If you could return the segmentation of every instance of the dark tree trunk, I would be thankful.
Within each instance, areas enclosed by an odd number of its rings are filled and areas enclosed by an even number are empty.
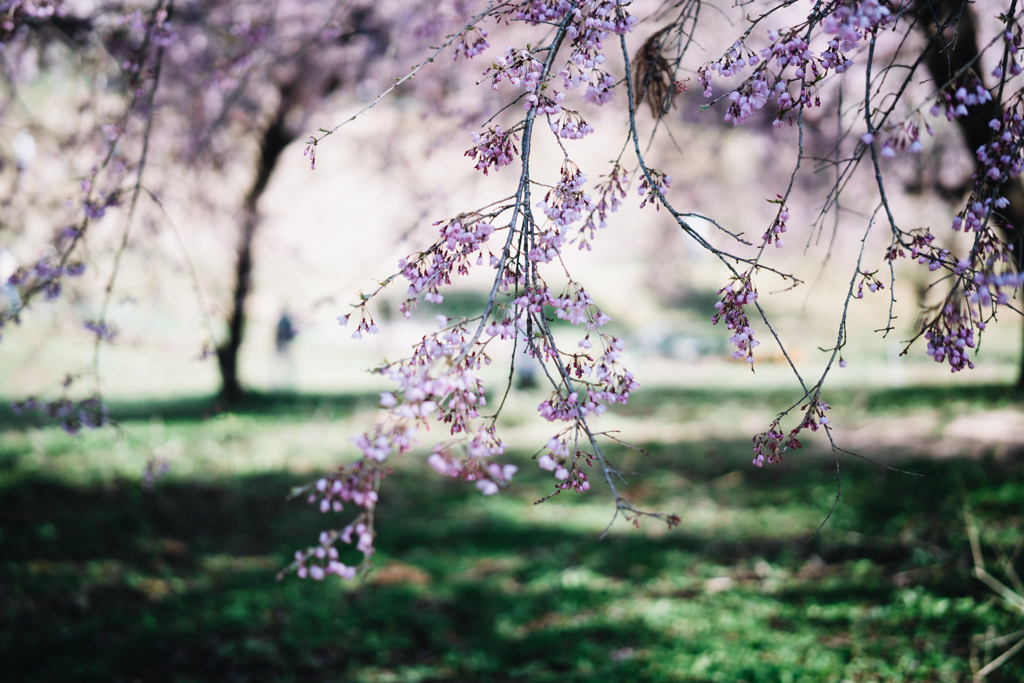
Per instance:
[[[345,70],[340,63],[337,69],[324,70],[325,65],[319,61],[320,43],[312,38],[304,48],[288,57],[294,72],[292,80],[276,83],[280,96],[280,102],[274,119],[264,132],[260,147],[260,156],[256,175],[243,203],[235,267],[235,279],[231,307],[227,321],[227,338],[216,350],[222,381],[221,398],[225,405],[237,404],[245,393],[239,378],[238,360],[245,324],[245,305],[252,286],[253,246],[259,222],[257,206],[282,152],[296,137],[299,129],[290,129],[285,123],[287,117],[298,109],[320,100],[342,87]],[[359,58],[358,73],[348,82],[358,82],[364,78],[372,63],[384,55],[390,43],[390,25],[379,20],[372,2],[363,6],[351,8],[338,17],[344,19],[342,32],[333,41],[338,45],[346,45],[357,40],[368,40],[365,55]],[[76,50],[86,47],[95,31],[94,18],[61,15],[43,19],[29,19],[28,24],[35,27],[50,27],[47,37],[57,36]]]
[[[285,126],[285,119],[290,105],[283,97],[277,116],[264,132],[260,148],[260,156],[256,175],[244,202],[241,230],[237,250],[232,306],[228,318],[228,336],[225,342],[218,347],[217,354],[222,380],[221,399],[226,406],[237,404],[245,395],[239,378],[238,361],[245,323],[245,304],[251,289],[251,278],[253,263],[252,249],[259,222],[257,207],[259,200],[266,188],[271,175],[282,152],[295,137]]]
[[[260,147],[259,165],[252,185],[245,198],[237,254],[232,305],[228,319],[228,339],[216,349],[222,378],[221,399],[225,405],[237,404],[245,395],[238,373],[238,357],[243,338],[245,319],[245,304],[252,287],[253,245],[259,223],[257,206],[281,154],[306,125],[290,126],[285,123],[291,114],[306,107],[311,102],[320,101],[342,86],[342,80],[336,72],[319,79],[311,75],[316,70],[304,68],[304,56],[299,54],[295,79],[277,83],[280,96],[276,117],[264,132]],[[384,54],[389,43],[389,33],[374,23],[376,16],[370,8],[352,11],[348,19],[348,29],[336,39],[341,45],[361,37],[368,38],[374,46],[367,59]],[[318,48],[312,43],[308,48],[312,54]]]
[[[977,27],[972,7],[964,0],[921,0],[918,4],[919,27],[931,41],[925,61],[926,67],[937,84],[947,83],[960,71],[976,60],[978,54]],[[1024,188],[1019,179],[1010,179],[1001,189],[1010,204],[998,213],[1005,219],[1005,237],[1012,246],[1014,265],[1019,271],[1022,265],[1021,251],[1024,246]],[[993,118],[1001,119],[1003,114],[1001,103],[994,98],[991,102],[968,107],[968,115],[954,119],[958,125],[970,152],[976,159],[975,150],[991,141],[992,130],[988,125]],[[1020,372],[1017,381],[1017,387],[1024,390],[1024,353],[1022,355]],[[971,70],[983,84],[984,76],[971,66]],[[984,165],[976,161],[976,170],[981,174],[985,173]]]

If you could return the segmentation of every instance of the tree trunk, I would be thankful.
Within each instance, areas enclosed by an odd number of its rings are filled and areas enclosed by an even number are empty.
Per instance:
[[[245,393],[239,378],[238,361],[245,323],[245,304],[251,289],[251,277],[253,264],[252,251],[259,220],[257,206],[280,155],[294,137],[285,127],[285,119],[290,105],[283,96],[277,116],[265,131],[262,139],[257,173],[244,201],[241,230],[237,250],[232,306],[228,319],[228,339],[216,349],[222,380],[221,399],[225,406],[235,405],[243,399]]]
[[[925,61],[926,67],[937,84],[949,83],[955,74],[976,60],[978,54],[977,27],[972,7],[964,0],[921,0],[918,5],[919,27],[931,41]],[[976,169],[979,174],[985,174],[984,164],[977,161],[975,150],[991,141],[992,130],[987,124],[994,118],[1001,119],[1003,114],[1002,103],[994,98],[992,101],[969,107],[967,115],[954,119],[963,135],[969,151],[976,160]],[[1024,246],[1024,188],[1019,179],[1009,179],[1002,188],[1002,194],[1010,204],[998,213],[1005,219],[1005,239],[1012,247],[1014,265],[1019,271],[1022,265],[1021,251]],[[1024,390],[1024,354],[1022,354],[1020,371],[1017,381],[1017,387]],[[973,73],[984,84],[985,78],[972,66]]]

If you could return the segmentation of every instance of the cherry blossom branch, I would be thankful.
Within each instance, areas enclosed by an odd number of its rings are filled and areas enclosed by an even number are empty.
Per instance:
[[[127,247],[138,199],[142,191],[142,180],[148,157],[154,117],[153,103],[159,86],[164,52],[164,48],[161,44],[156,51],[152,85],[146,103],[147,116],[145,129],[142,138],[142,149],[139,160],[129,208],[119,245],[114,257],[112,269],[104,290],[104,296],[94,328],[93,363],[95,394],[100,395],[100,379],[99,366],[101,343],[110,339],[112,334],[106,322],[106,317],[122,258]],[[150,36],[154,33],[158,24],[157,13],[162,9],[168,14],[174,5],[172,0],[163,9],[163,0],[158,0],[157,8],[154,12],[154,18],[149,28]]]
[[[926,475],[909,471],[903,470],[890,466],[857,453],[841,448],[836,447],[838,451],[865,460],[885,469],[899,473],[914,476],[925,477]]]
[[[875,131],[871,119],[871,68],[873,60],[876,36],[872,36],[869,43],[869,48],[866,63],[865,90],[864,117],[867,130],[866,137],[868,146],[871,152],[871,158],[875,173],[875,179],[878,187],[881,200],[889,225],[894,236],[901,245],[906,246],[901,237],[902,231],[898,228],[886,195],[874,137]]]
[[[482,319],[469,343],[465,345],[462,353],[456,361],[456,365],[462,362],[481,336],[494,305],[494,301],[500,286],[515,230],[515,225],[520,211],[524,213],[522,231],[528,231],[527,220],[532,221],[529,217],[532,210],[530,204],[530,179],[529,162],[534,123],[538,110],[536,106],[527,112],[523,133],[521,159],[522,169],[509,227],[510,231],[496,270],[497,274],[493,283],[482,315]],[[546,80],[557,53],[565,37],[567,29],[574,15],[569,11],[559,25],[554,37],[548,45],[548,52],[538,80],[542,83]]]

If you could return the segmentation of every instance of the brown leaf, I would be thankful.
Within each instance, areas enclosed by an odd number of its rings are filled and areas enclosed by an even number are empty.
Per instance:
[[[667,114],[674,105],[676,93],[671,65],[662,54],[664,38],[672,27],[671,25],[650,36],[635,54],[633,60],[634,77],[633,81],[634,99],[637,107],[641,101],[646,100],[654,117],[659,118]]]

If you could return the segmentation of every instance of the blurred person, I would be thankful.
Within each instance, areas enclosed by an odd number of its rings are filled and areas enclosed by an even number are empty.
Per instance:
[[[275,329],[275,341],[276,359],[273,364],[274,368],[273,387],[279,391],[294,391],[296,370],[294,358],[291,353],[291,345],[298,334],[298,330],[293,321],[292,315],[286,305],[282,310]]]
[[[17,288],[9,280],[15,273],[18,267],[15,256],[7,249],[0,244],[0,311],[9,312],[15,312],[21,308],[22,301]]]
[[[515,363],[516,375],[516,388],[520,390],[527,390],[536,388],[537,384],[536,374],[538,362],[528,354],[528,345],[525,339],[520,339],[517,348]]]

